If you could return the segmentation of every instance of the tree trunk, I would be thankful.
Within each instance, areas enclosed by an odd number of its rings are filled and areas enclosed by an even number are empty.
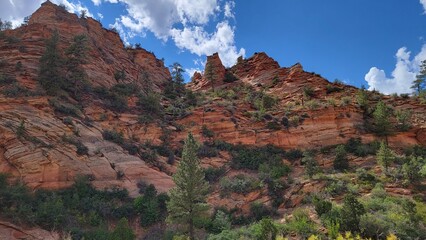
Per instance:
[[[191,218],[189,221],[189,232],[190,240],[195,240],[194,233],[193,219]]]

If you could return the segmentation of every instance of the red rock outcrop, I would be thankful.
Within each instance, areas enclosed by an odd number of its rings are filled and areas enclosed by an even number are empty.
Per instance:
[[[204,76],[197,72],[195,72],[192,78],[190,83],[188,83],[188,88],[195,90],[204,90],[213,88],[224,84],[224,82],[226,71],[225,67],[223,65],[218,53],[214,53],[213,55],[207,57],[206,66],[205,64]],[[213,84],[212,80],[213,78]]]
[[[101,24],[92,18],[79,18],[77,15],[68,13],[66,10],[46,0],[37,11],[33,13],[27,25],[14,30],[6,31],[6,36],[16,38],[17,42],[6,42],[6,40],[0,40],[0,59],[7,64],[8,73],[12,73],[17,63],[21,62],[23,68],[16,77],[20,83],[29,88],[34,89],[36,86],[36,78],[38,73],[39,59],[43,53],[45,48],[45,40],[51,37],[52,33],[57,30],[60,37],[59,47],[62,51],[69,46],[74,36],[79,35],[85,35],[89,38],[87,42],[89,49],[87,56],[87,62],[84,66],[89,82],[96,86],[103,86],[110,87],[118,82],[114,77],[114,73],[118,71],[124,71],[126,78],[119,81],[124,82],[132,82],[140,85],[139,77],[142,72],[148,73],[150,79],[158,89],[162,88],[165,82],[171,79],[169,71],[161,60],[156,59],[155,55],[143,49],[126,49],[118,34],[114,31],[103,28]]]

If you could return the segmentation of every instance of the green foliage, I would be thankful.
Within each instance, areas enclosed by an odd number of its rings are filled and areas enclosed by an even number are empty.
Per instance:
[[[200,161],[197,156],[197,150],[198,146],[191,133],[189,133],[184,145],[182,156],[182,159],[179,164],[175,174],[172,176],[176,186],[169,191],[170,199],[167,203],[167,208],[169,213],[168,217],[168,221],[180,224],[187,224],[190,238],[194,240],[194,220],[203,214],[208,210],[208,206],[206,203],[206,199],[208,191],[208,186],[205,180],[204,173],[200,165]]]
[[[293,211],[293,218],[283,227],[285,228],[287,232],[294,233],[298,234],[302,239],[306,239],[307,238],[311,235],[317,233],[318,231],[314,222],[311,220],[307,211],[302,209],[297,209]]]
[[[359,230],[359,224],[361,216],[365,214],[367,212],[366,211],[362,203],[359,202],[355,195],[354,195],[350,193],[345,196],[343,205],[341,210],[342,226],[341,224],[342,230],[347,231],[358,232]]]
[[[421,206],[406,198],[388,195],[382,186],[378,185],[373,189],[373,193],[363,201],[367,212],[368,213],[360,217],[360,229],[363,236],[375,239],[385,239],[386,236],[392,233],[396,235],[400,239],[418,239],[426,235],[426,222],[421,220],[421,210],[416,206]]]
[[[339,92],[343,90],[342,88],[332,85],[331,86],[330,84],[326,86],[326,94],[330,94],[335,92]]]
[[[370,155],[376,154],[377,151],[380,145],[380,143],[375,141],[367,144],[362,143],[360,138],[350,138],[345,145],[345,150],[350,153],[354,154],[356,156],[360,157],[364,157]]]
[[[318,215],[319,216],[326,214],[332,210],[332,204],[331,202],[319,197],[320,196],[315,196],[312,201],[313,204]]]
[[[120,70],[116,70],[114,73],[114,76],[115,80],[119,81],[121,80],[125,80],[126,76],[126,73],[124,69]]]
[[[423,60],[420,66],[420,71],[416,78],[413,82],[411,87],[414,91],[415,94],[420,95],[421,92],[425,89],[426,85],[426,60]]]
[[[222,231],[231,229],[231,222],[229,216],[224,212],[220,210],[218,210],[214,216],[214,218],[212,222],[211,221],[210,231],[214,233],[221,233]]]
[[[7,30],[12,29],[12,23],[11,21],[3,20],[0,18],[0,31],[4,31]]]
[[[162,115],[163,111],[163,108],[160,102],[160,96],[155,93],[150,93],[146,94],[140,94],[138,97],[137,105],[148,114],[161,115]]]
[[[315,93],[312,87],[310,86],[306,86],[304,87],[303,88],[303,93],[304,97],[308,98],[308,99],[312,97],[314,97]]]
[[[362,89],[359,89],[356,95],[356,100],[359,107],[366,112],[368,109],[369,104],[367,92],[364,88],[360,88]]]
[[[167,195],[157,195],[157,193],[154,185],[151,184],[146,188],[142,197],[139,197],[134,200],[134,208],[139,215],[140,213],[140,222],[142,227],[148,227],[164,219],[166,215],[167,210],[165,206],[165,202],[169,199]]]
[[[40,59],[40,63],[38,79],[40,84],[45,90],[47,94],[52,95],[56,95],[59,90],[65,86],[65,79],[62,68],[63,68],[64,60],[60,53],[58,49],[59,36],[58,31],[55,31],[50,39],[46,41],[46,48],[41,58]]]
[[[69,103],[67,103],[60,101],[56,98],[52,98],[48,100],[50,105],[52,106],[55,111],[55,112],[67,115],[78,117],[80,114],[80,110],[75,106]]]
[[[335,152],[335,158],[333,162],[333,165],[334,169],[339,170],[344,170],[349,168],[349,163],[347,158],[347,154],[344,145],[340,145],[336,147]]]
[[[385,137],[389,136],[392,132],[393,128],[390,120],[391,114],[391,110],[383,101],[379,101],[376,106],[374,113],[373,111],[374,123],[374,132],[379,136],[385,136]]]
[[[213,138],[214,136],[214,132],[207,127],[207,125],[202,125],[202,127],[201,132],[204,137],[209,138]]]
[[[113,240],[134,240],[136,237],[133,231],[128,224],[128,222],[126,218],[125,218],[120,219],[120,220],[115,228],[111,234],[110,238],[108,239]]]
[[[63,135],[62,138],[63,141],[65,142],[73,145],[76,146],[77,150],[77,154],[80,155],[87,155],[88,153],[88,149],[81,141],[76,139],[73,137],[69,137],[65,135]]]
[[[416,157],[413,155],[409,157],[406,157],[404,162],[402,166],[402,171],[403,177],[406,183],[416,183],[422,180],[422,168],[424,167],[426,163],[426,159],[422,157]]]
[[[44,190],[36,190],[34,194],[26,186],[21,183],[13,183],[9,184],[5,175],[0,174],[0,216],[4,219],[29,226],[38,226],[48,230],[53,230],[67,232],[71,232],[73,238],[79,236],[84,236],[89,239],[99,239],[97,238],[88,238],[88,236],[105,236],[109,235],[108,231],[102,230],[101,226],[104,218],[112,221],[117,220],[122,217],[131,217],[133,210],[131,209],[126,213],[117,211],[123,208],[129,200],[127,191],[115,189],[99,191],[95,189],[91,186],[87,177],[83,178],[78,178],[71,188],[56,191]],[[71,230],[76,228],[81,230],[77,231]],[[95,232],[94,227],[99,227]]]
[[[259,187],[259,181],[243,174],[239,174],[232,178],[226,177],[222,178],[220,181],[220,185],[221,193],[222,195],[226,195],[230,193],[231,192],[243,194],[247,194],[247,193],[251,192]]]
[[[204,169],[205,178],[209,183],[213,183],[218,181],[220,177],[222,177],[225,173],[226,171],[224,167],[217,168],[211,167],[207,167],[209,168]]]
[[[114,130],[104,130],[102,133],[103,138],[108,141],[110,141],[116,143],[120,145],[124,143],[124,140],[123,135],[120,131],[120,133]]]
[[[401,131],[408,131],[411,127],[410,121],[412,114],[412,112],[408,110],[397,110],[395,114],[397,122],[397,126],[395,127]]]
[[[305,172],[308,176],[310,178],[312,178],[314,174],[318,173],[319,171],[319,167],[317,162],[314,157],[314,153],[311,151],[305,151],[303,155],[304,155],[302,162],[304,164]]]
[[[278,165],[282,164],[282,158],[284,157],[285,151],[279,148],[272,145],[268,145],[260,147],[250,147],[242,145],[237,145],[232,148],[231,152],[232,158],[231,166],[236,169],[246,168],[253,170],[257,170],[262,163],[268,163],[271,165]]]
[[[224,82],[229,83],[237,81],[239,79],[236,76],[229,71],[226,71],[225,75]]]
[[[0,86],[2,86],[12,84],[17,82],[16,78],[10,75],[5,74],[1,73],[0,74]]]
[[[70,46],[66,49],[65,53],[66,57],[65,65],[66,67],[67,73],[66,77],[68,81],[72,83],[72,87],[69,89],[72,90],[75,96],[84,89],[88,85],[87,80],[87,75],[82,65],[86,63],[87,54],[88,50],[87,43],[88,39],[86,35],[78,35],[74,36],[73,40]]]
[[[383,167],[385,173],[389,172],[388,171],[388,167],[393,163],[395,159],[395,155],[393,152],[387,145],[384,141],[382,141],[376,155],[377,162]]]
[[[139,92],[139,88],[136,84],[132,83],[117,83],[119,84],[115,84],[112,88],[111,86],[110,92],[114,93],[120,96],[124,96],[128,97],[132,95],[136,94]]]
[[[269,122],[267,123],[266,127],[271,130],[279,130],[281,129],[281,125],[278,123],[274,121]]]
[[[251,218],[252,218],[257,221],[261,220],[262,218],[269,217],[274,214],[272,210],[263,204],[259,202],[253,202],[250,206],[250,212]]]

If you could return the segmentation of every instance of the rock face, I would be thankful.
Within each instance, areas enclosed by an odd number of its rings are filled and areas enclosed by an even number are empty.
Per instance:
[[[33,89],[36,87],[36,79],[38,72],[39,58],[43,54],[45,47],[45,40],[51,37],[52,33],[57,30],[60,37],[59,48],[63,50],[69,46],[74,36],[81,35],[86,35],[88,38],[89,53],[87,55],[87,62],[84,66],[89,82],[96,86],[103,86],[110,87],[118,82],[113,75],[118,71],[124,71],[126,78],[118,80],[121,82],[133,82],[140,85],[139,79],[142,72],[148,73],[149,79],[153,82],[157,89],[161,89],[165,82],[171,79],[169,71],[161,60],[156,59],[155,55],[143,49],[126,49],[118,34],[114,31],[103,28],[100,23],[92,18],[80,18],[73,14],[68,13],[66,10],[46,0],[37,11],[33,13],[27,25],[11,31],[7,31],[6,35],[14,37],[18,41],[9,43],[4,40],[0,42],[0,59],[7,65],[5,66],[11,74],[19,61],[24,66],[17,77],[18,81],[28,88]]]
[[[224,84],[224,82],[226,71],[225,67],[223,65],[218,53],[214,53],[213,55],[207,57],[204,74],[204,76],[197,72],[195,72],[191,80],[192,80],[188,85],[188,87],[194,90],[201,90],[210,89]],[[213,80],[213,84],[212,81],[210,81]]]

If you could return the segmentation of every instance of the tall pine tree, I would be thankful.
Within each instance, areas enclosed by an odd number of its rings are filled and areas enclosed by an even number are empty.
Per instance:
[[[194,239],[194,219],[206,212],[209,208],[206,202],[206,198],[208,191],[208,185],[204,177],[204,173],[200,165],[200,161],[197,156],[198,145],[197,144],[191,133],[189,133],[184,145],[181,162],[180,162],[176,172],[173,177],[176,186],[170,190],[170,200],[167,204],[168,214],[168,221],[174,223],[187,225],[190,239]]]
[[[391,116],[391,110],[384,102],[380,100],[377,104],[374,113],[373,111],[374,123],[374,130],[376,134],[376,135],[381,136],[386,138],[386,142],[387,144],[388,136],[392,134],[393,130],[393,126],[390,120]]]
[[[51,38],[46,41],[46,46],[45,51],[40,59],[39,76],[38,75],[39,84],[45,89],[46,93],[50,95],[54,95],[64,86],[63,65],[63,59],[58,49],[59,35],[57,30],[55,30]]]

